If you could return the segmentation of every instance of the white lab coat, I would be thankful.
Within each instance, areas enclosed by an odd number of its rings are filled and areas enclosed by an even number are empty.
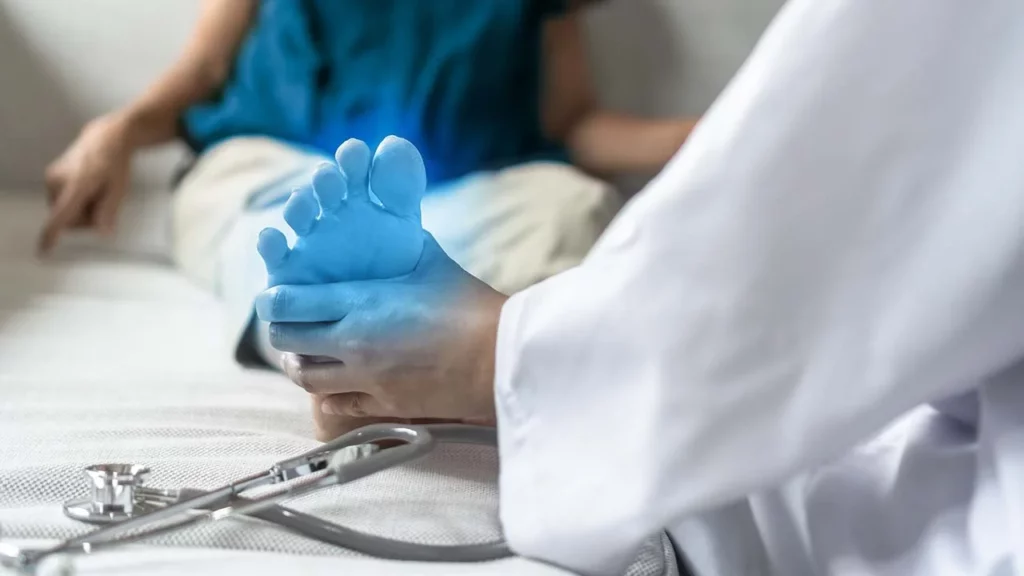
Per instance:
[[[1024,370],[1011,368],[1024,354],[1024,3],[1020,0],[793,0],[784,8],[751,57],[671,165],[624,210],[583,265],[513,297],[503,309],[498,336],[496,389],[501,458],[501,517],[510,543],[518,552],[588,574],[619,574],[643,539],[667,527],[703,574],[1024,574]],[[920,405],[977,390],[978,416],[965,427]],[[862,445],[903,415],[894,429]]]

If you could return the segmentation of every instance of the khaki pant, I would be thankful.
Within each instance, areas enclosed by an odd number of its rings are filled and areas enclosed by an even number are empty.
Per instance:
[[[569,166],[555,163],[531,163],[494,172],[478,173],[429,191],[422,205],[424,228],[431,232],[445,251],[471,274],[509,295],[580,263],[620,207],[620,199],[612,187]],[[252,321],[252,301],[266,286],[266,273],[255,249],[258,231],[272,225],[294,240],[282,217],[283,203],[292,187],[308,179],[317,164],[332,160],[270,139],[245,137],[228,140],[205,153],[183,180],[176,194],[173,211],[173,253],[176,263],[189,278],[223,298],[228,316],[229,337],[240,343]]]

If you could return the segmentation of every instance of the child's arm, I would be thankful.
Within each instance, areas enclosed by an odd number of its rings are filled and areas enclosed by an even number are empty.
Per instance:
[[[545,78],[543,119],[546,135],[567,145],[575,164],[594,173],[653,172],[660,170],[683,144],[696,122],[694,118],[666,120],[646,119],[602,109],[596,101],[588,68],[580,16],[576,11],[548,23],[545,32]]]
[[[63,154],[48,166],[46,174],[50,213],[40,238],[40,248],[44,253],[52,248],[63,230],[75,227],[88,227],[107,232],[112,231],[122,201],[127,192],[130,160],[135,150],[173,140],[178,134],[178,118],[186,108],[207,98],[221,88],[229,75],[235,54],[245,36],[257,7],[257,0],[205,0],[196,28],[177,62],[133,102],[122,108],[90,122]]]

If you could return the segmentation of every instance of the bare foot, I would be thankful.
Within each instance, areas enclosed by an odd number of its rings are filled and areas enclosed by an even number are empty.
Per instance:
[[[313,175],[311,185],[294,191],[284,208],[284,218],[297,235],[294,247],[289,248],[285,236],[277,229],[266,229],[259,236],[258,249],[267,267],[269,286],[289,284],[315,284],[392,278],[411,272],[420,258],[424,242],[424,234],[421,226],[420,203],[426,187],[426,174],[420,154],[410,142],[396,137],[390,137],[381,142],[374,157],[364,142],[350,139],[339,147],[335,164],[325,163]],[[382,202],[382,207],[371,200],[371,192]]]
[[[328,442],[349,432],[367,425],[379,423],[396,423],[395,419],[367,418],[357,418],[327,414],[322,411],[321,406],[324,396],[312,395],[311,400],[311,405],[315,427],[315,438],[322,442]]]
[[[323,413],[321,406],[325,396],[311,395],[311,405],[315,427],[315,438],[322,442],[327,442],[337,438],[351,431],[371,424],[388,423],[415,424],[419,425],[440,424],[463,424],[494,427],[496,422],[489,420],[470,420],[414,419],[409,420],[399,419],[371,418],[356,418]]]

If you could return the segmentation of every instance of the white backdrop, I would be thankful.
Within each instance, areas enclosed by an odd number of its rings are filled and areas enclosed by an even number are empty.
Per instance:
[[[172,61],[194,21],[201,0],[0,0],[0,188],[38,188],[45,163],[63,148],[85,121],[122,103],[136,94]],[[602,98],[609,104],[632,111],[663,114],[700,113],[709,105],[743,60],[784,0],[612,0],[592,12],[589,22],[594,66]],[[140,188],[164,187],[172,167],[183,151],[178,146],[141,158],[135,176]]]

